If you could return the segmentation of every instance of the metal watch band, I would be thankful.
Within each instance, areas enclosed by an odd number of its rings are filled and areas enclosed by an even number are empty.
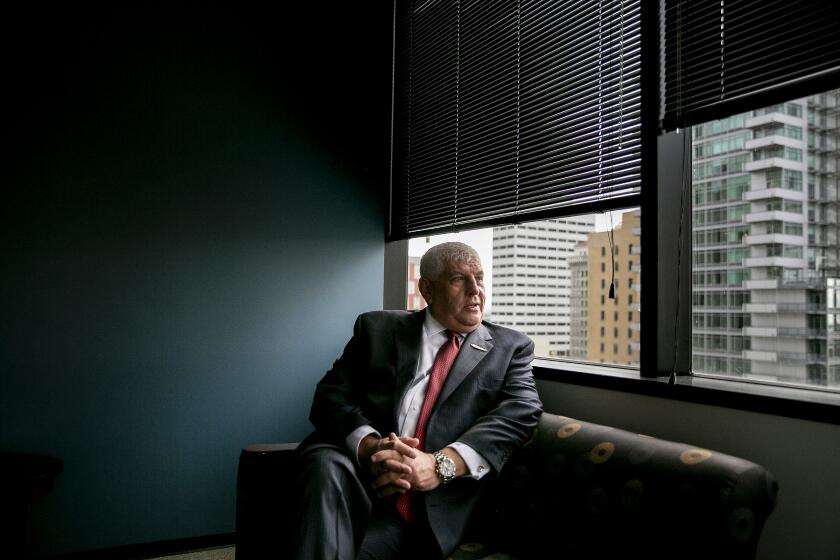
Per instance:
[[[443,484],[447,484],[455,478],[456,472],[456,467],[454,461],[440,451],[438,451],[433,454],[435,461],[435,469],[436,473],[441,480]]]

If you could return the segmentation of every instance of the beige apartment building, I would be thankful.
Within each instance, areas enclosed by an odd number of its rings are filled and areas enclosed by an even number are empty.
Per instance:
[[[585,251],[581,250],[579,254],[587,254],[586,291],[575,291],[580,294],[586,293],[585,305],[580,301],[572,302],[572,310],[586,308],[586,347],[585,360],[594,362],[638,366],[639,362],[640,322],[640,259],[641,253],[640,240],[640,210],[634,210],[623,213],[621,223],[613,231],[612,251],[608,232],[594,232],[587,236]],[[572,349],[571,356],[582,357],[579,346]],[[614,282],[614,297],[610,298],[610,282]]]

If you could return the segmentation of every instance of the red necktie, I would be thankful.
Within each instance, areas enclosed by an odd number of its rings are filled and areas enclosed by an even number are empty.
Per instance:
[[[420,440],[417,450],[425,451],[425,443],[426,427],[433,408],[439,396],[446,378],[458,354],[461,343],[461,337],[453,331],[446,331],[449,337],[448,341],[441,347],[436,356],[430,372],[428,385],[420,413],[414,437]],[[407,522],[411,521],[413,516],[412,499],[412,492],[399,495],[397,502],[397,508],[400,514]]]

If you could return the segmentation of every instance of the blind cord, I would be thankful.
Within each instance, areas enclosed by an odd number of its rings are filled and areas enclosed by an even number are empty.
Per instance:
[[[610,227],[608,231],[608,239],[610,247],[611,263],[611,280],[608,295],[609,299],[616,300],[615,287],[615,262],[614,257],[615,253],[614,246],[614,239],[612,215],[612,211],[608,211],[610,222]]]

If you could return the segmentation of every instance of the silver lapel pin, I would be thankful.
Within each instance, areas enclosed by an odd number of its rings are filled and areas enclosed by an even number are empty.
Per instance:
[[[488,349],[477,345],[473,343],[470,343],[470,346],[476,349],[487,353]]]

